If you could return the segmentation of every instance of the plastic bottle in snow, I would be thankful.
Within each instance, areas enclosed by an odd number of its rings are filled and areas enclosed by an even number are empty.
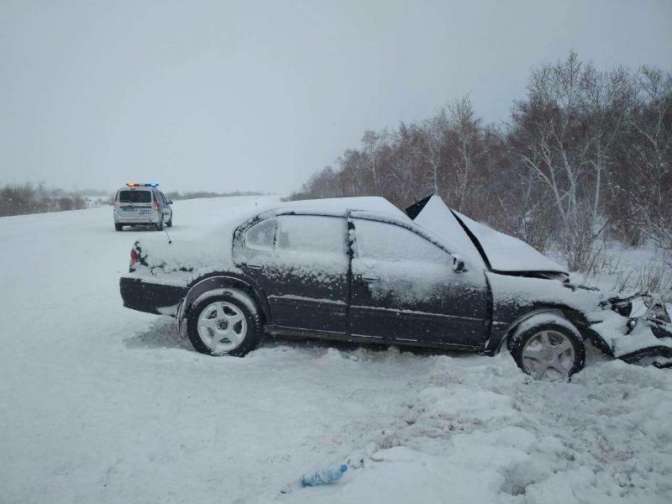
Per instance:
[[[335,465],[313,472],[304,474],[300,481],[302,487],[309,487],[332,484],[340,479],[349,467],[345,464],[340,465]]]

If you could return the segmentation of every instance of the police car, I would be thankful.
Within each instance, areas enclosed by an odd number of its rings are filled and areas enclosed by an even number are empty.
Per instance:
[[[172,201],[167,199],[163,193],[158,189],[158,184],[150,183],[129,183],[117,191],[114,200],[114,222],[116,231],[122,231],[124,226],[151,226],[158,230],[162,230],[164,226],[171,228],[173,221]]]

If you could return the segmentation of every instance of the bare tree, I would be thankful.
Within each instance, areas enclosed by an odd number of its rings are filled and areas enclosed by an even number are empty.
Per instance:
[[[484,154],[482,142],[482,130],[479,119],[475,115],[470,99],[466,97],[452,103],[449,108],[449,123],[450,131],[448,137],[448,148],[452,155],[451,159],[453,180],[452,195],[451,201],[457,210],[463,211],[470,200],[472,186],[476,184],[475,178],[478,165],[482,159]]]
[[[639,94],[636,110],[630,117],[630,122],[635,139],[631,162],[636,168],[635,178],[637,182],[633,191],[636,196],[636,205],[639,217],[647,232],[660,247],[672,252],[672,83],[672,74],[665,75],[661,71],[645,67],[641,70],[639,78]]]
[[[444,160],[442,154],[446,144],[449,130],[450,129],[445,109],[441,109],[439,113],[425,122],[422,129],[424,133],[426,142],[423,148],[425,160],[430,170],[431,186],[431,191],[436,194],[441,194],[440,183],[441,178],[446,169]]]
[[[623,71],[610,74],[598,72],[594,67],[581,63],[575,53],[571,53],[566,61],[536,70],[531,77],[529,101],[518,104],[514,120],[520,140],[518,152],[523,166],[540,181],[547,191],[545,202],[554,208],[559,220],[560,244],[571,269],[582,269],[590,260],[595,240],[602,235],[607,223],[601,211],[603,185],[609,166],[609,152],[623,128],[627,111],[628,81]]]

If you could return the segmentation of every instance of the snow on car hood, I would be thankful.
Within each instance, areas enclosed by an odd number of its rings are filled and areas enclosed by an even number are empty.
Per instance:
[[[564,268],[545,256],[523,241],[495,230],[449,208],[438,195],[433,195],[426,202],[414,219],[416,223],[442,237],[447,247],[464,255],[467,260],[487,261],[493,271],[512,273],[533,272],[567,272]],[[479,246],[482,250],[482,254],[478,251]],[[465,227],[471,235],[465,232]]]

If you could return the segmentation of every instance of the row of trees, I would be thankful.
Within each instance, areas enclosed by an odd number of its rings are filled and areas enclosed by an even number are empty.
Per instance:
[[[263,193],[252,191],[238,191],[224,192],[225,193],[219,192],[201,191],[183,192],[175,191],[166,193],[166,197],[171,200],[180,200],[204,198],[226,197],[243,196],[258,196],[263,194]]]
[[[21,185],[6,185],[0,188],[0,217],[44,212],[70,210],[87,208],[87,201],[80,193],[71,193],[58,189],[49,189],[41,185],[35,186],[31,184],[25,184]]]
[[[348,150],[338,159],[336,167],[327,167],[312,177],[293,198],[363,195],[383,195],[402,208],[433,191],[441,195],[449,206],[511,234],[517,235],[542,250],[552,245],[560,250],[573,270],[589,268],[599,239],[610,236],[634,245],[645,239],[652,239],[661,247],[672,250],[672,75],[649,67],[635,72],[622,68],[602,72],[571,53],[565,61],[537,68],[530,75],[527,97],[513,104],[510,122],[500,126],[485,124],[477,117],[468,98],[460,99],[423,122],[400,125],[395,131],[364,132],[361,147]]]

